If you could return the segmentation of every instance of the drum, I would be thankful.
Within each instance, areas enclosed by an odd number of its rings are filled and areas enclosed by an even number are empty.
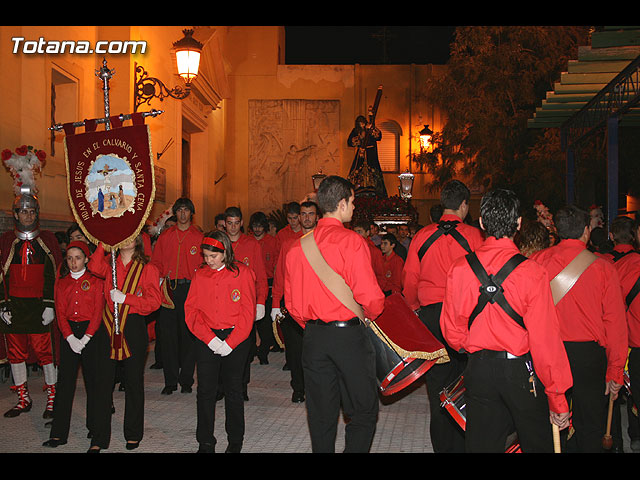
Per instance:
[[[376,320],[369,323],[368,331],[375,349],[376,365],[376,375],[378,379],[381,393],[386,396],[396,393],[410,385],[428,371],[432,365],[449,361],[446,350],[408,306],[401,295],[396,293],[386,297],[384,311]]]
[[[464,430],[466,429],[466,403],[464,395],[465,389],[462,375],[461,375],[441,392],[440,395],[441,406],[445,408],[454,419],[459,426]]]
[[[440,393],[441,406],[446,409],[463,431],[466,430],[466,407],[464,379],[463,375],[461,375]],[[505,453],[522,453],[521,447],[518,441],[516,432],[507,437]]]

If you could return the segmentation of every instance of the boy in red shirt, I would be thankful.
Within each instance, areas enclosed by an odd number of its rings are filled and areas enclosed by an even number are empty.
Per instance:
[[[402,293],[402,276],[404,261],[394,251],[397,240],[395,236],[391,234],[387,234],[382,236],[380,248],[382,253],[382,260],[381,271],[382,275],[378,278],[380,286],[385,295],[388,296],[394,293]]]

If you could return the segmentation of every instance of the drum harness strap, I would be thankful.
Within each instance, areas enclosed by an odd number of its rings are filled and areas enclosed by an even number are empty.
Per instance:
[[[454,220],[448,220],[446,221],[440,221],[438,224],[437,230],[426,240],[419,250],[418,253],[419,260],[421,261],[427,250],[441,235],[450,235],[469,253],[471,253],[471,249],[467,241],[457,229],[457,225],[461,222]]]
[[[629,310],[631,304],[640,291],[640,275],[636,281],[627,295],[625,299],[626,309]],[[631,253],[639,253],[633,250],[628,251],[623,253],[615,251],[609,252],[612,254],[614,263],[618,261],[625,256]]]
[[[469,329],[477,316],[485,307],[489,303],[496,303],[520,326],[526,330],[522,316],[517,313],[509,304],[504,295],[504,291],[502,284],[509,274],[519,265],[528,258],[521,254],[516,254],[508,260],[498,272],[494,275],[489,275],[480,262],[473,251],[465,257],[471,268],[481,284],[479,288],[480,293],[478,299],[478,303],[470,315],[468,325]]]

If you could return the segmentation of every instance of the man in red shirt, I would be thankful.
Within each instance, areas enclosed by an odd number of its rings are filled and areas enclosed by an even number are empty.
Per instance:
[[[251,232],[260,245],[262,250],[268,285],[269,286],[268,293],[265,303],[265,313],[263,317],[256,322],[257,333],[260,338],[260,344],[257,348],[257,354],[260,364],[268,364],[268,354],[271,348],[275,343],[271,322],[272,296],[272,291],[273,279],[279,253],[279,244],[275,237],[268,234],[268,220],[266,215],[262,212],[256,212],[251,216],[249,224]]]
[[[515,428],[523,452],[553,452],[552,428],[549,419],[560,428],[568,427],[569,409],[564,393],[571,385],[571,372],[560,336],[558,322],[545,269],[521,255],[512,238],[522,222],[519,214],[520,202],[512,191],[496,190],[485,195],[481,201],[480,222],[487,236],[486,242],[472,253],[455,261],[447,276],[441,320],[442,332],[449,345],[457,351],[466,352],[469,357],[464,373],[466,409],[466,452],[504,452],[507,438]]]
[[[281,247],[273,288],[274,304],[271,315],[272,321],[277,321],[278,316],[282,316],[280,322],[285,348],[285,355],[286,363],[291,375],[290,384],[293,390],[292,397],[292,403],[299,403],[305,401],[304,378],[301,359],[303,331],[301,326],[283,309],[284,305],[283,296],[286,252],[295,242],[298,238],[293,238],[286,241]],[[318,219],[318,207],[315,202],[307,201],[300,204],[301,233],[306,234],[310,232],[316,227]]]
[[[281,245],[289,239],[299,238],[302,234],[300,219],[300,204],[296,202],[289,202],[285,208],[286,216],[288,224],[283,228],[277,232],[276,237]]]
[[[444,210],[439,222],[428,225],[418,231],[410,244],[403,271],[403,294],[410,308],[417,310],[421,320],[438,340],[447,348],[447,344],[440,329],[440,314],[445,291],[446,275],[450,266],[454,261],[477,248],[483,243],[484,239],[480,230],[462,222],[469,210],[470,191],[461,181],[455,180],[449,182],[443,187],[440,197]],[[434,452],[438,453],[449,452],[454,453],[464,451],[464,437],[463,433],[447,412],[440,407],[440,392],[460,376],[467,358],[448,347],[449,362],[433,365],[425,375],[431,415],[430,432]]]
[[[304,329],[302,357],[308,418],[313,452],[320,453],[334,453],[338,418],[341,406],[349,420],[345,428],[345,452],[368,452],[374,435],[379,407],[378,386],[375,369],[375,351],[365,326],[357,315],[335,297],[318,277],[307,259],[300,242],[296,241],[286,253],[284,298],[286,307],[291,315]],[[344,227],[344,223],[351,221],[354,208],[354,187],[348,180],[337,176],[328,176],[321,183],[317,193],[318,206],[324,214],[311,234],[320,252],[332,270],[342,277],[352,292],[354,299],[362,308],[364,318],[375,319],[383,312],[385,297],[379,287],[372,267],[369,247],[360,235]]]
[[[383,280],[383,260],[381,251],[373,242],[370,237],[370,224],[365,220],[357,222],[353,225],[353,230],[364,238],[368,246],[369,246],[372,260],[372,267],[380,284]]]
[[[628,349],[625,311],[618,273],[613,265],[603,258],[598,258],[583,271],[573,286],[556,304],[560,325],[560,330],[570,363],[574,382],[573,388],[568,392],[572,407],[572,422],[575,432],[567,446],[568,451],[576,450],[580,452],[601,452],[606,420],[607,395],[611,394],[615,400],[623,381],[623,374]],[[545,267],[550,279],[554,279],[579,254],[585,250],[590,235],[589,214],[575,206],[566,206],[556,212],[554,220],[560,240],[558,244],[532,255],[532,259]]]
[[[404,264],[403,260],[394,252],[395,245],[397,244],[397,240],[395,236],[391,234],[387,234],[382,236],[380,248],[382,255],[382,274],[379,278],[379,284],[386,296],[396,293],[402,293],[402,275]]]
[[[256,278],[256,308],[255,321],[259,320],[265,317],[265,306],[269,290],[262,248],[254,236],[245,234],[241,231],[244,225],[242,213],[240,207],[228,207],[225,211],[225,226],[226,232],[232,242],[232,246],[236,260],[241,262],[253,270]],[[256,330],[255,323],[249,338],[252,346],[248,356],[245,370],[244,385],[244,398],[248,401],[248,396],[247,389],[250,378],[250,366],[256,351]]]
[[[161,361],[163,366],[165,385],[161,393],[167,395],[177,390],[177,384],[180,383],[182,393],[191,393],[194,380],[195,360],[194,339],[185,322],[184,307],[191,281],[196,270],[203,263],[200,246],[203,238],[203,232],[192,223],[195,208],[192,201],[187,198],[178,198],[171,209],[177,220],[177,224],[160,233],[149,262],[159,269],[161,282],[166,282],[175,308],[161,307],[157,320],[157,333],[159,342],[162,346],[161,353]]]

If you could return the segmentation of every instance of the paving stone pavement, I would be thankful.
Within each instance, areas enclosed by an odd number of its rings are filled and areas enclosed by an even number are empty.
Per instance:
[[[251,365],[251,380],[248,391],[249,401],[245,402],[245,437],[242,453],[281,454],[312,453],[304,403],[291,403],[290,372],[281,370],[284,364],[284,353],[271,352],[268,365],[259,365],[257,358]],[[170,395],[159,394],[164,385],[162,371],[149,368],[155,355],[150,351],[145,372],[145,433],[139,449],[127,451],[122,431],[124,408],[124,392],[114,390],[115,413],[112,420],[111,445],[102,453],[193,453],[199,448],[195,439],[196,421],[196,384],[191,394],[176,392]],[[81,377],[77,383],[68,444],[53,449],[41,446],[49,437],[49,430],[42,416],[46,399],[42,371],[34,372],[30,369],[28,383],[33,403],[32,410],[15,418],[0,417],[0,453],[84,453],[90,447],[85,422],[85,409],[86,395]],[[429,436],[429,410],[425,383],[419,380],[393,397],[381,397],[379,418],[370,453],[434,453]],[[3,366],[0,387],[0,412],[4,412],[16,404],[17,396],[9,390],[12,382]],[[223,452],[227,444],[224,429],[224,401],[219,401],[216,410],[215,435],[218,441],[217,450]],[[623,447],[626,454],[631,452],[626,430],[628,423],[626,408],[622,408]],[[336,453],[344,449],[344,420],[340,417],[336,442]]]
[[[245,436],[242,453],[312,453],[304,403],[291,403],[290,372],[281,370],[284,364],[284,353],[271,352],[268,365],[260,365],[256,358],[251,367],[251,379],[248,391],[249,401],[245,402]],[[193,453],[199,448],[195,438],[196,422],[196,384],[191,394],[176,392],[170,395],[160,395],[164,384],[162,371],[149,368],[154,356],[152,351],[148,357],[145,373],[145,433],[138,449],[127,451],[122,430],[124,409],[124,392],[114,390],[115,413],[112,420],[111,446],[102,453]],[[91,441],[87,438],[85,409],[86,395],[83,382],[79,377],[74,402],[70,433],[67,444],[53,449],[41,446],[50,436],[42,415],[45,405],[42,372],[29,372],[28,384],[33,403],[32,410],[15,418],[0,417],[0,453],[85,453]],[[371,449],[371,453],[433,453],[428,433],[429,421],[428,401],[424,381],[418,380],[411,386],[392,397],[381,397],[380,413],[376,432]],[[218,401],[216,408],[215,433],[218,451],[224,451],[227,444],[224,428],[224,401]],[[0,386],[0,410],[2,414],[16,404],[17,396],[9,390],[13,382],[4,374]],[[336,453],[344,449],[344,421],[340,417],[336,442]]]

